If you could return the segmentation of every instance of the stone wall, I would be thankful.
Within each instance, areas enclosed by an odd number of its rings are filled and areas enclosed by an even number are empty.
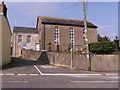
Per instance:
[[[72,28],[74,28],[74,48],[77,52],[78,51],[82,49],[84,49],[83,38],[83,31],[84,27],[73,26],[65,25],[58,25],[44,24],[39,21],[38,26],[38,30],[40,30],[40,32],[39,32],[41,36],[41,40],[40,44],[42,45],[40,45],[42,48],[42,50],[49,50],[48,47],[49,47],[48,44],[51,43],[51,49],[52,51],[56,51],[56,46],[54,42],[54,30],[56,26],[59,28],[60,42],[60,51],[68,51],[68,47],[70,43],[69,29]],[[89,43],[96,42],[97,42],[97,31],[96,29],[98,28],[88,28],[88,33]],[[46,48],[43,48],[44,47]]]
[[[118,62],[120,55],[93,55],[92,58],[92,70],[95,71],[109,71],[110,70],[111,71],[118,70]]]
[[[56,53],[50,52],[44,53],[47,55],[43,55],[42,53],[34,51],[23,50],[23,57],[27,58],[36,59],[36,60],[40,59],[41,56],[46,56],[46,58],[44,58],[44,62],[45,61],[49,60],[49,63],[52,64],[61,66],[70,67],[71,63],[71,54],[63,53]],[[114,71],[118,70],[118,61],[120,57],[120,55],[92,55],[91,58],[91,65],[92,71]],[[89,63],[87,59],[86,55],[80,54],[73,54],[73,67],[77,68],[78,69],[84,70],[88,70]]]
[[[22,50],[22,57],[24,58],[33,59],[31,60],[36,60],[37,62],[37,60],[40,56],[40,52],[39,51],[29,50]]]

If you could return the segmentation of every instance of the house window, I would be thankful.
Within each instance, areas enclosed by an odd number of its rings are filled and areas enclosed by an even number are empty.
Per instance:
[[[83,34],[85,34],[85,29],[83,29]]]
[[[31,42],[31,35],[27,35],[27,43]]]
[[[72,28],[69,29],[70,42],[70,46],[73,47],[74,43],[74,29]]]
[[[22,38],[23,36],[22,35],[18,35],[18,43],[21,42],[22,42]]]
[[[60,40],[59,37],[60,39],[59,32],[59,28],[57,27],[55,27],[54,32],[54,41],[55,45],[59,45],[60,44]]]

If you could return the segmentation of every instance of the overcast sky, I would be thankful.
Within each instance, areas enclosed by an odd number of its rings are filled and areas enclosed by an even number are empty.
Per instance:
[[[83,18],[82,6],[81,2],[23,2],[25,3],[19,2],[6,2],[6,4],[8,8],[8,17],[10,24],[11,28],[13,28],[13,26],[30,27],[36,27],[36,24],[37,16],[45,16],[58,17],[63,18],[78,19],[82,20]],[[99,27],[98,29],[98,33],[103,36],[106,35],[112,40],[116,37],[114,36],[118,36],[118,3],[116,2],[90,2],[86,4],[87,6],[87,20],[91,22]]]

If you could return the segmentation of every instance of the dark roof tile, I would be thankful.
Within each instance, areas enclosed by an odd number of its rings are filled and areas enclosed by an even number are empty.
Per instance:
[[[27,33],[38,34],[38,30],[35,28],[23,27],[14,27],[13,32],[14,33]]]
[[[64,25],[77,26],[79,26],[84,27],[84,23],[83,20],[67,19],[63,18],[50,17],[40,16],[39,17],[37,17],[41,19],[41,23],[46,24],[51,24]],[[87,21],[87,26],[93,28],[99,28],[97,26]]]

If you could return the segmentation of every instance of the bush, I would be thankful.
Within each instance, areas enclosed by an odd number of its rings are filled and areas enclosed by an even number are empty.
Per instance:
[[[109,41],[103,41],[101,42],[91,43],[89,44],[89,48],[90,52],[98,54],[110,54],[115,51],[115,44],[113,42]]]

